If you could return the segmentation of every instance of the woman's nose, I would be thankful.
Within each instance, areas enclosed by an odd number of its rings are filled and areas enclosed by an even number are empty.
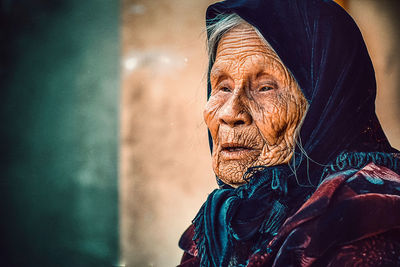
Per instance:
[[[219,121],[221,124],[225,124],[230,126],[231,127],[236,127],[242,125],[250,125],[252,122],[252,118],[251,116],[246,109],[246,108],[240,100],[238,96],[232,96],[232,98],[228,100],[222,108],[219,115]]]

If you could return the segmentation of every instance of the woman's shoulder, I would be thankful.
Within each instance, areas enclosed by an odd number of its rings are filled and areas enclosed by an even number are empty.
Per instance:
[[[264,249],[260,249],[249,258],[246,266],[353,266],[357,262],[361,266],[400,266],[400,222],[400,194],[400,175],[390,169],[370,162],[360,170],[352,169],[335,173],[326,178],[295,214],[287,219],[271,242]],[[180,266],[199,266],[198,252],[193,238],[194,234],[194,227],[192,224],[185,232],[180,241],[180,247],[185,251]]]
[[[327,251],[325,256],[316,261],[313,265],[314,267],[321,266],[339,266],[343,267],[358,266],[369,266],[373,267],[386,266],[400,266],[400,231],[394,229],[383,233],[378,233],[363,239],[354,241],[348,244],[344,244],[334,247]]]
[[[198,251],[195,243],[193,239],[195,232],[194,226],[192,223],[185,231],[182,235],[179,241],[179,246],[184,252],[181,259],[181,263],[180,263],[179,267],[199,266],[200,262],[198,256],[197,258],[198,252]]]
[[[276,266],[297,265],[301,266],[324,261],[325,266],[343,266],[344,261],[354,262],[368,259],[374,265],[367,265],[365,261],[362,266],[380,266],[377,262],[395,259],[400,262],[400,236],[397,232],[400,226],[400,209],[400,176],[388,168],[370,163],[360,170],[347,170],[333,174],[325,179],[310,198],[294,215],[287,219],[276,237],[271,243],[270,247],[271,251],[279,249],[278,257],[274,260]],[[389,255],[384,251],[396,251]],[[326,260],[331,260],[331,265],[327,264]]]

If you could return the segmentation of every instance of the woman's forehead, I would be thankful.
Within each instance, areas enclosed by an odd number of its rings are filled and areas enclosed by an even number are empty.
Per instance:
[[[222,75],[238,73],[236,75],[244,75],[247,73],[258,73],[266,71],[280,74],[285,76],[286,72],[282,62],[272,48],[269,47],[259,36],[253,28],[247,24],[243,24],[232,29],[222,37],[218,45],[216,59],[213,65],[210,75],[210,79],[217,78]]]
[[[242,24],[232,29],[225,33],[219,42],[217,47],[216,58],[211,72],[217,72],[218,70],[230,68],[236,68],[239,66],[251,66],[261,68],[273,67],[276,65],[282,65],[282,63],[275,51],[267,44],[265,40],[261,39],[253,27],[246,23],[247,24]]]
[[[276,55],[274,51],[269,47],[265,43],[251,26],[247,24],[242,24],[226,32],[219,42],[217,47],[216,58],[221,57],[237,56],[241,54],[250,53],[262,53],[268,55]]]

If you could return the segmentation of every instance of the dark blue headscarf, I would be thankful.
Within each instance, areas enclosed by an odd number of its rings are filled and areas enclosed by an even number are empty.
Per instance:
[[[312,185],[316,186],[327,173],[346,168],[361,168],[371,161],[390,167],[391,157],[389,153],[396,152],[390,145],[383,132],[375,113],[376,80],[373,67],[360,31],[351,17],[338,5],[330,0],[228,0],[208,6],[206,17],[208,23],[215,22],[215,18],[220,14],[235,13],[258,29],[275,51],[296,80],[308,102],[309,107],[301,128],[299,136],[303,151],[296,145],[295,156],[290,164],[297,169],[295,177],[288,165],[251,168],[245,175],[248,183],[236,189],[221,184],[221,188],[211,193],[194,220],[196,234],[194,239],[199,250],[202,266],[227,266],[233,259],[238,267],[250,253],[263,247],[274,235],[284,220],[296,210],[315,189]],[[212,88],[208,80],[208,96]]]

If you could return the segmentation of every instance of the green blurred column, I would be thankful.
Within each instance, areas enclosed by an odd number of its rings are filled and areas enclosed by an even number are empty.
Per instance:
[[[0,76],[1,87],[0,98],[0,139],[1,235],[1,249],[0,266],[112,266],[118,263],[118,120],[119,98],[119,2],[115,0],[32,0],[28,1],[0,0],[2,28],[0,38],[1,55]]]

